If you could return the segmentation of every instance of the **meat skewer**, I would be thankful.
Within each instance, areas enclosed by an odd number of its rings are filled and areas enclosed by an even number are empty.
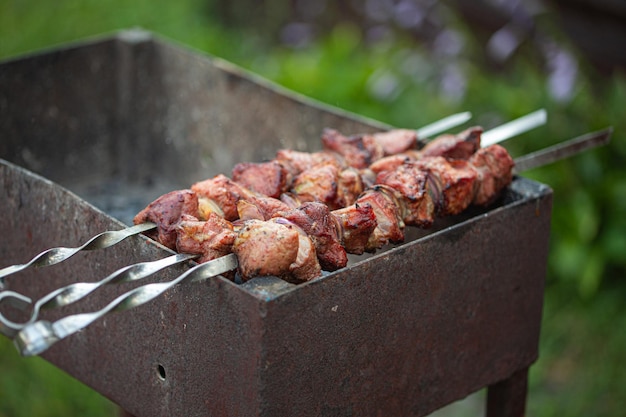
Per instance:
[[[133,227],[118,231],[105,232],[101,236],[97,236],[78,248],[54,248],[47,250],[36,256],[27,263],[20,265],[13,265],[0,269],[0,290],[5,287],[4,281],[6,276],[11,275],[24,269],[30,267],[35,266],[39,267],[52,265],[65,260],[69,258],[79,251],[96,249],[108,247],[119,242],[116,236],[122,236],[122,239],[128,236],[155,228],[156,224],[145,222],[139,228]],[[422,138],[431,136],[437,133],[466,122],[471,118],[470,112],[465,112],[446,117],[438,121],[419,129],[416,134]],[[202,210],[219,210],[219,208],[210,201],[204,200],[200,202]],[[533,126],[528,125],[527,130]],[[284,196],[287,200],[290,196]],[[295,206],[294,202],[291,206]]]
[[[272,161],[256,163],[247,162],[238,164],[232,170],[232,179],[251,190],[269,196],[277,198],[291,186],[304,171],[326,164],[333,165],[340,171],[349,168],[360,170],[372,170],[377,173],[384,169],[394,169],[388,164],[399,165],[407,158],[411,160],[424,156],[443,156],[459,159],[466,159],[481,146],[482,127],[473,127],[456,135],[444,134],[429,142],[419,141],[418,132],[406,129],[394,129],[384,132],[346,136],[333,129],[325,129],[321,138],[323,150],[311,153],[289,150],[279,150]],[[541,109],[485,132],[486,144],[494,144],[515,136],[545,123],[547,118],[545,110]]]
[[[149,284],[139,287],[119,296],[99,311],[69,316],[60,319],[55,322],[41,321],[30,323],[18,332],[14,340],[16,346],[23,356],[37,355],[43,352],[58,341],[85,328],[91,323],[111,312],[130,309],[148,302],[179,283],[194,278],[205,279],[235,269],[242,260],[232,253],[207,263],[199,264],[173,280],[165,283]],[[537,153],[518,158],[515,162],[523,169],[529,169],[555,161],[594,146],[608,144],[612,132],[610,128],[605,130],[588,134]],[[16,304],[27,304],[31,302],[29,298],[10,291],[2,291],[0,295],[0,299],[6,294],[9,302],[15,301]],[[487,155],[479,155],[473,163],[478,170],[491,166]],[[477,191],[474,198],[479,198],[481,191]],[[479,177],[481,181],[485,179],[484,172]],[[480,164],[480,160],[485,161],[484,167]]]
[[[352,205],[333,211],[319,203],[310,202],[298,208],[293,209],[275,199],[260,197],[222,175],[196,184],[189,190],[174,191],[159,198],[136,216],[135,222],[152,221],[159,225],[156,237],[163,244],[178,251],[202,254],[201,261],[207,261],[223,255],[231,250],[240,257],[240,271],[244,279],[259,275],[277,275],[294,282],[303,282],[321,275],[322,263],[325,269],[334,270],[344,267],[347,262],[346,252],[360,254],[366,251],[373,252],[388,243],[401,243],[404,239],[405,224],[423,227],[431,226],[436,215],[457,214],[473,203],[488,204],[512,178],[513,160],[501,146],[493,145],[477,152],[468,160],[449,160],[443,157],[428,157],[414,163],[404,164],[395,171],[386,171],[378,175],[375,185],[365,190]],[[233,224],[212,211],[204,222],[194,217],[199,207],[188,203],[195,192],[197,199],[220,197],[230,205],[221,212],[227,214],[243,204],[257,207],[249,201],[274,201],[278,209],[259,218],[233,219]],[[238,204],[234,204],[235,196],[239,196]]]
[[[392,175],[382,169],[375,181],[377,186],[368,188],[353,166],[339,171],[346,158],[358,167],[366,161],[361,151],[371,145],[382,155],[391,153],[390,140],[377,140],[375,135],[362,135],[355,140],[343,136],[334,131],[326,130],[322,139],[326,148],[339,150],[341,157],[329,152],[307,153],[282,150],[278,152],[276,160],[258,164],[251,163],[239,164],[233,170],[233,181],[222,175],[194,184],[190,191],[198,194],[198,211],[201,222],[215,212],[229,221],[244,220],[271,221],[277,224],[264,226],[260,223],[249,223],[242,236],[251,236],[260,243],[258,247],[241,243],[244,239],[235,232],[234,227],[225,228],[215,224],[215,218],[207,224],[190,219],[180,225],[184,233],[176,235],[176,246],[173,239],[177,232],[169,226],[178,222],[184,209],[170,214],[171,218],[157,233],[164,234],[159,240],[172,249],[197,251],[203,247],[201,262],[222,254],[224,242],[232,242],[233,248],[251,259],[258,253],[267,253],[265,248],[278,243],[262,240],[262,236],[271,236],[272,232],[256,233],[264,227],[282,232],[280,242],[291,255],[284,259],[296,258],[297,262],[281,267],[289,278],[294,276],[299,280],[318,274],[317,268],[310,268],[311,273],[305,276],[298,271],[312,258],[310,250],[293,251],[297,241],[305,249],[313,244],[325,270],[334,270],[344,267],[347,262],[346,252],[359,254],[365,251],[374,251],[389,242],[398,243],[403,241],[405,224],[429,227],[434,220],[434,214],[456,214],[472,203],[475,181],[484,169],[477,171],[467,167],[464,173],[470,177],[460,180],[458,173],[443,179],[444,174],[462,172],[457,161],[454,170],[451,164],[440,161],[414,167],[410,180],[413,190],[408,190],[398,182],[398,173]],[[481,128],[471,128],[454,137],[444,136],[436,139],[425,147],[425,160],[434,155],[464,158],[470,157],[480,146]],[[287,220],[276,223],[273,219],[304,202],[321,201],[336,211],[324,215],[324,225],[335,225],[335,232],[308,227],[300,215],[290,212],[301,224],[294,224]],[[134,219],[137,224],[146,221],[162,222],[159,216],[163,209],[149,206]],[[386,139],[399,136],[404,138],[394,152],[416,144],[403,129],[380,134]],[[270,273],[262,267],[247,268],[243,265],[244,276]],[[294,198],[285,193],[285,184],[293,183]],[[276,267],[278,259],[266,259],[266,263]],[[217,241],[221,247],[216,253],[212,247]],[[184,214],[193,216],[194,206]],[[464,192],[465,200],[457,198],[460,192]],[[304,238],[312,234],[314,241],[310,242]],[[326,249],[330,241],[335,250]],[[200,244],[195,236],[202,236]],[[451,188],[450,180],[456,181]],[[458,184],[469,184],[464,188]]]

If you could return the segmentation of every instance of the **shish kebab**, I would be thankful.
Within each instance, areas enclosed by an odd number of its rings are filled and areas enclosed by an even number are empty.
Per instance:
[[[50,266],[65,261],[81,251],[86,251],[110,247],[133,235],[155,228],[154,224],[145,223],[120,230],[102,232],[78,247],[57,247],[48,249],[38,254],[26,263],[13,265],[0,269],[0,290],[5,289],[5,278],[11,275],[30,267],[39,267]],[[492,130],[493,139],[497,141],[503,140],[545,123],[546,117],[545,109],[541,109]],[[424,126],[414,131],[419,139],[419,143],[423,145],[433,136],[463,124],[471,119],[471,112],[462,112],[448,116]],[[501,132],[504,127],[505,131]]]
[[[390,151],[380,151],[380,141],[373,140],[365,146],[364,135],[349,138],[328,129],[322,138],[325,150],[314,154],[290,151],[279,151],[275,160],[263,163],[237,165],[233,170],[233,180],[222,175],[194,184],[190,189],[173,191],[158,198],[135,217],[134,224],[153,222],[157,224],[157,231],[148,233],[163,245],[182,253],[199,254],[201,264],[234,252],[239,260],[239,271],[244,281],[256,276],[274,275],[294,283],[305,282],[320,276],[322,270],[333,271],[347,266],[347,253],[360,254],[374,251],[389,243],[403,242],[405,225],[431,227],[435,217],[461,213],[471,204],[484,205],[490,204],[512,179],[513,160],[505,149],[496,144],[480,149],[481,128],[470,128],[456,136],[446,135],[436,139],[419,151],[403,157],[402,163],[385,164],[374,171],[365,161],[381,162],[387,155],[398,155]],[[393,140],[396,151],[407,153],[416,144],[413,138],[411,145],[396,146],[404,141]],[[341,199],[320,198],[323,194],[340,195],[339,190],[348,190]],[[405,131],[385,132],[388,137],[406,137]],[[350,171],[348,186],[342,186],[341,174]],[[357,169],[368,170],[372,177],[366,180]]]
[[[231,253],[209,262],[200,264],[184,273],[177,278],[169,282],[148,284],[137,288],[120,295],[100,310],[90,313],[69,315],[54,322],[44,320],[36,321],[32,320],[15,333],[14,343],[22,355],[27,356],[38,355],[60,340],[73,334],[83,329],[98,319],[111,312],[127,310],[148,302],[180,283],[193,279],[205,279],[234,270],[238,265],[237,256]],[[517,168],[515,173],[547,164],[576,154],[588,149],[609,143],[612,127],[602,131],[590,133],[571,140],[516,159]],[[25,298],[13,300],[23,308],[30,304],[30,300]]]

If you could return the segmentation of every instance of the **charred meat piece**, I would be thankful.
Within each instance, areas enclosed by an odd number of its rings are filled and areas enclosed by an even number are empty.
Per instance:
[[[367,168],[372,162],[384,156],[384,152],[382,146],[378,144],[372,135],[345,136],[333,129],[325,129],[322,136],[322,142],[324,149],[330,151],[338,153],[343,157],[348,165],[354,168],[361,169]]]
[[[257,276],[277,276],[289,282],[300,283],[308,281],[321,275],[321,269],[317,260],[314,245],[306,234],[294,224],[283,218],[276,218],[269,221],[250,220],[245,223],[238,233],[233,246],[233,252],[237,255],[239,262],[239,270],[244,281]]]
[[[389,243],[401,243],[404,239],[404,224],[402,217],[401,203],[396,197],[393,189],[385,185],[377,185],[367,190],[358,198],[357,203],[359,206],[367,204],[371,206],[375,213],[377,225],[369,237],[365,250],[372,252],[380,248]]]
[[[464,210],[471,204],[478,185],[478,173],[468,161],[462,160],[447,159],[443,157],[426,157],[412,163],[415,167],[428,173],[429,183],[429,191],[435,203],[437,214],[441,216],[458,214]]]
[[[379,174],[376,179],[376,183],[388,186],[395,191],[396,198],[401,201],[402,217],[405,224],[425,228],[432,226],[434,221],[435,209],[432,194],[428,192],[428,172],[419,168],[413,164],[408,163],[400,166],[396,169],[392,171],[384,171]]]
[[[295,209],[279,213],[280,217],[285,218],[299,227],[309,236],[314,244],[318,259],[322,269],[328,271],[333,271],[345,267],[348,261],[346,251],[341,244],[335,220],[333,216],[326,205],[316,202],[308,202]]]
[[[477,205],[485,205],[489,204],[495,200],[502,189],[510,184],[512,180],[512,171],[515,164],[508,152],[500,145],[495,144],[478,150],[469,160],[477,172],[479,177],[478,186],[474,196],[473,203]]]
[[[480,127],[471,127],[456,135],[442,135],[425,145],[421,150],[421,155],[425,157],[434,156],[439,156],[452,159],[464,159],[466,160],[480,148],[483,129]]]
[[[183,253],[199,254],[202,256],[196,261],[200,263],[209,261],[231,253],[234,242],[237,235],[231,223],[212,212],[206,221],[201,221],[191,216],[184,216],[177,226],[177,234],[176,247],[178,252]]]
[[[237,204],[239,200],[249,198],[255,195],[252,191],[238,184],[222,174],[220,174],[212,178],[193,184],[191,188],[198,196],[201,209],[202,217],[206,217],[206,212],[210,212],[212,209],[205,209],[211,204],[217,206],[226,220],[232,221],[238,218]]]
[[[151,203],[135,216],[133,220],[134,224],[139,224],[147,222],[154,222],[157,226],[156,231],[148,232],[145,234],[172,250],[176,250],[176,243],[177,235],[176,228],[183,215],[190,215],[194,217],[198,215],[198,200],[195,192],[188,190],[178,190],[167,193],[161,196]]]
[[[258,163],[240,163],[235,166],[232,171],[232,180],[236,182],[240,185],[252,191],[269,197],[278,198],[288,187],[291,182],[290,173],[279,161],[273,161]]]

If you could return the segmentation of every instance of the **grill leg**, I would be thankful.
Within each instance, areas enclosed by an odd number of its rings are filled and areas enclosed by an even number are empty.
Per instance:
[[[528,367],[516,372],[507,379],[499,382],[488,387],[487,400],[487,408],[486,417],[523,417],[525,413],[526,400],[527,394]]]

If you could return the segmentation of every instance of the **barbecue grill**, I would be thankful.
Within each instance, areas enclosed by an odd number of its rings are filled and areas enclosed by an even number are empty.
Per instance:
[[[50,348],[41,356],[137,416],[311,416],[424,415],[488,386],[487,415],[523,416],[528,368],[537,359],[553,192],[546,186],[518,176],[497,203],[487,209],[477,209],[440,221],[429,231],[409,229],[407,243],[390,247],[369,256],[354,256],[347,267],[309,283],[296,286],[269,276],[238,285],[220,276],[179,285],[148,304],[127,312],[109,315]],[[206,56],[143,31],[131,30],[0,63],[0,180],[1,267],[27,261],[37,252],[55,246],[79,245],[102,231],[122,229],[131,222],[132,216],[159,195],[229,170],[237,162],[270,159],[279,148],[317,151],[321,129],[330,126],[344,132],[372,132],[389,126],[297,96],[216,58]],[[70,260],[42,269],[29,269],[6,278],[7,287],[35,299],[74,281],[96,281],[125,265],[170,256],[172,251],[139,234],[107,249],[79,253]],[[119,294],[143,283],[106,286],[73,306],[42,313],[49,321],[73,313],[97,310]],[[190,267],[177,264],[155,275],[149,282],[173,280]]]

